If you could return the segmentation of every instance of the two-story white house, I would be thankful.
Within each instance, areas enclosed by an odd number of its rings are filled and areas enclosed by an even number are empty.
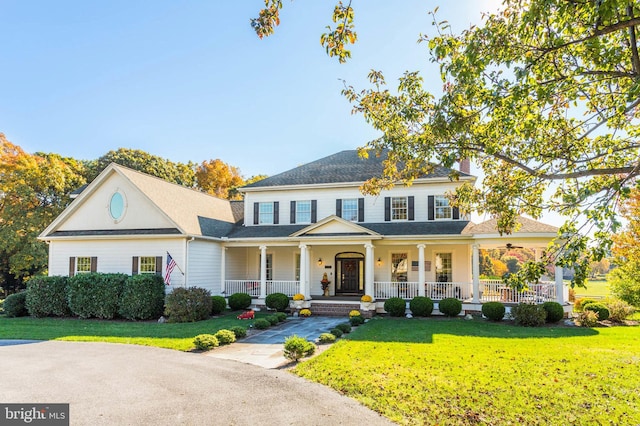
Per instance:
[[[259,307],[269,293],[303,294],[311,307],[357,304],[361,295],[368,294],[379,302],[394,296],[408,299],[421,294],[438,300],[444,297],[456,297],[464,301],[465,310],[477,311],[485,300],[500,300],[507,302],[556,300],[564,304],[567,292],[559,273],[555,282],[534,283],[524,292],[513,292],[498,282],[480,281],[479,276],[479,249],[512,246],[527,247],[542,251],[557,234],[557,228],[521,217],[521,230],[508,236],[498,235],[494,220],[475,225],[448,204],[447,194],[463,182],[476,182],[467,170],[462,170],[458,181],[450,181],[448,169],[436,166],[432,173],[414,181],[411,186],[397,186],[377,196],[364,196],[358,188],[368,179],[382,173],[384,156],[361,159],[354,149],[337,153],[243,187],[244,202],[222,200],[115,164],[106,168],[40,236],[49,243],[49,275],[70,275],[87,272],[165,273],[168,253],[176,262],[168,286],[197,286],[207,288],[214,294],[250,293]],[[321,281],[325,275],[329,283],[324,289]]]

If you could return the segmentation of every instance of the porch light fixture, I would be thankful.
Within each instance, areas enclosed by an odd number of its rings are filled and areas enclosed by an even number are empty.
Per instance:
[[[378,257],[377,262],[377,266],[381,266],[382,261],[380,257]]]
[[[317,264],[318,262],[318,266],[322,266],[323,262],[322,258],[319,258]]]

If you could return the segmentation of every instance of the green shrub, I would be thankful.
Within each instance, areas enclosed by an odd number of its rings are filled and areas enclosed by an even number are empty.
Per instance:
[[[576,300],[574,304],[574,311],[577,312],[582,312],[584,308],[584,305],[597,302],[595,299],[589,298],[582,298],[577,300]]]
[[[229,297],[228,302],[230,309],[235,311],[240,310],[247,309],[251,305],[252,299],[250,295],[246,293],[234,293]]]
[[[332,343],[336,341],[336,337],[333,334],[329,333],[321,333],[319,337],[319,342],[324,344],[328,343]]]
[[[433,312],[434,306],[432,299],[422,296],[417,296],[412,299],[409,303],[409,308],[413,316],[424,317],[430,316]]]
[[[598,319],[601,321],[607,320],[610,315],[609,309],[603,304],[598,302],[594,302],[583,305],[583,310],[587,310],[595,312],[598,314]]]
[[[279,322],[284,322],[287,318],[287,314],[283,312],[278,312],[274,314],[277,318]]]
[[[36,317],[59,316],[69,316],[71,312],[68,306],[67,295],[67,277],[63,276],[36,276],[28,281],[27,286],[26,303],[26,307],[30,315]]]
[[[482,314],[490,320],[493,321],[500,321],[504,318],[506,310],[504,304],[499,302],[495,301],[493,302],[487,302],[482,305]]]
[[[542,303],[542,307],[546,312],[546,323],[556,323],[564,318],[564,310],[561,304],[557,302],[550,301]]]
[[[536,327],[545,324],[547,314],[544,308],[540,305],[521,303],[511,309],[511,314],[515,321],[516,325]]]
[[[132,320],[142,320],[155,319],[161,316],[164,308],[165,290],[165,284],[161,276],[153,274],[142,274],[129,277],[124,284],[119,306],[119,314],[123,317]]]
[[[234,332],[234,331],[229,330],[225,329],[220,329],[222,330],[217,331],[214,336],[216,337],[220,345],[225,345],[233,343],[236,341],[236,336]]]
[[[462,305],[461,301],[455,298],[443,298],[439,303],[439,311],[443,314],[450,317],[454,317],[460,314],[462,310]]]
[[[352,326],[358,326],[362,324],[364,324],[365,320],[362,316],[354,316],[349,318],[349,321]]]
[[[193,322],[208,319],[210,315],[212,302],[210,292],[206,289],[195,287],[184,288],[180,287],[175,289],[166,296],[165,309],[165,313],[168,317],[169,322]]]
[[[289,307],[289,298],[286,294],[282,293],[273,293],[266,296],[265,303],[268,308],[273,309],[279,312],[282,312]]]
[[[331,329],[330,332],[332,334],[337,338],[339,338],[344,334],[342,330],[336,327],[336,328]]]
[[[609,320],[613,322],[621,323],[635,312],[634,307],[622,300],[614,299],[607,302],[607,306],[610,312]]]
[[[278,317],[274,315],[269,315],[264,318],[267,320],[273,327],[273,325],[277,325],[279,322]]]
[[[254,322],[254,326],[256,329],[263,330],[269,328],[271,325],[271,323],[265,319],[263,318],[259,318],[261,319],[256,319]]]
[[[247,329],[241,326],[234,326],[229,329],[234,333],[234,334],[236,338],[243,338],[247,336]]]
[[[574,320],[577,325],[584,327],[595,327],[598,323],[598,316],[597,312],[589,310],[585,310],[576,315]]]
[[[343,323],[337,324],[335,328],[337,328],[341,330],[344,334],[346,334],[350,333],[352,328],[350,324],[351,323]]]
[[[296,361],[303,357],[307,357],[312,355],[315,353],[316,347],[314,343],[307,341],[305,338],[294,335],[285,339],[284,348],[284,356],[288,359]]]
[[[396,317],[400,317],[405,315],[406,307],[406,303],[404,299],[396,297],[391,297],[385,301],[384,306],[384,310],[389,313],[390,316]]]
[[[215,316],[221,314],[226,308],[227,304],[226,300],[223,296],[219,296],[217,295],[215,296],[211,296],[211,303],[212,301],[211,310],[211,315]]]
[[[219,346],[219,342],[215,335],[208,334],[200,334],[195,337],[193,342],[196,349],[206,351]]]
[[[4,299],[0,299],[0,314],[4,314],[4,309],[3,305],[4,303]]]
[[[4,299],[4,303],[3,305],[6,318],[7,317],[22,317],[28,315],[28,311],[26,307],[26,293],[24,290],[23,292],[11,294]]]
[[[94,317],[104,319],[113,319],[117,314],[123,288],[128,276],[124,274],[112,274],[90,273],[88,274],[78,274],[68,279],[68,304],[72,313],[82,318],[89,318]]]

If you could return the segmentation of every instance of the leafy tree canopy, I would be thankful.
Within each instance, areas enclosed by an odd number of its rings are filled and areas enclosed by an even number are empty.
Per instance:
[[[241,195],[237,192],[237,188],[244,185],[245,182],[240,173],[239,169],[228,164],[219,159],[204,161],[196,167],[195,176],[197,187],[206,192],[217,197],[227,199],[240,199]]]
[[[454,34],[446,21],[438,21],[433,11],[434,33],[419,38],[427,45],[431,61],[439,67],[442,91],[435,95],[424,88],[422,76],[417,72],[406,72],[391,91],[382,72],[372,71],[369,76],[371,87],[360,91],[348,85],[342,92],[353,105],[353,112],[360,114],[382,135],[361,150],[363,156],[389,147],[391,155],[383,175],[374,178],[363,187],[363,191],[374,194],[399,182],[409,183],[437,163],[450,167],[463,158],[471,159],[484,173],[481,186],[462,185],[450,199],[464,211],[476,210],[497,218],[500,231],[508,233],[517,229],[516,217],[524,213],[538,219],[545,210],[558,212],[571,219],[561,228],[559,243],[543,260],[574,267],[574,284],[583,285],[591,261],[601,259],[610,248],[610,235],[619,225],[616,215],[618,205],[638,183],[639,170],[640,58],[637,45],[637,27],[640,23],[640,4],[626,0],[575,1],[566,0],[506,0],[500,12],[485,15],[483,25]],[[537,277],[545,268],[531,261],[517,279]],[[353,12],[343,21],[353,31]],[[580,229],[574,224],[581,215],[587,228]],[[266,0],[267,7],[281,7],[281,2]],[[592,231],[595,243],[589,245],[588,231]],[[347,43],[336,46],[344,49]]]

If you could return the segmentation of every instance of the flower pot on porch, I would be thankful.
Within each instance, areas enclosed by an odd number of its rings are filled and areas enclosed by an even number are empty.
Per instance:
[[[375,302],[360,302],[361,308],[364,312],[365,311],[375,310]]]
[[[293,300],[292,302],[292,306],[297,309],[301,309],[302,308],[304,304],[304,300]]]

